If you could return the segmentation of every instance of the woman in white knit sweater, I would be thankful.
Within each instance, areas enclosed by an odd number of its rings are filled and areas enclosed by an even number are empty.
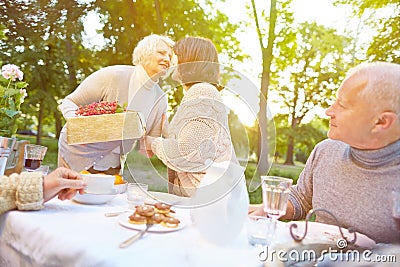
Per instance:
[[[173,48],[178,60],[178,65],[173,74],[173,78],[181,83],[185,93],[178,109],[169,126],[168,138],[158,137],[159,138],[146,137],[146,148],[150,148],[168,168],[169,192],[181,196],[192,196],[208,168],[205,162],[209,160],[217,162],[230,161],[237,162],[230,137],[227,113],[219,92],[223,87],[219,85],[219,72],[218,55],[215,46],[209,39],[198,37],[187,37],[177,41]]]

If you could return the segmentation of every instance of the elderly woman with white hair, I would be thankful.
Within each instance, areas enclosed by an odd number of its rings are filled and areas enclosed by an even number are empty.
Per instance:
[[[64,99],[59,107],[65,118],[77,116],[75,113],[79,106],[84,106],[94,102],[105,101],[111,102],[116,101],[120,104],[127,104],[129,110],[140,111],[144,116],[146,123],[147,134],[153,136],[161,136],[163,119],[167,110],[167,97],[158,84],[158,80],[164,75],[170,66],[173,53],[172,48],[174,43],[169,37],[153,34],[142,39],[137,45],[133,52],[133,65],[114,65],[103,68],[91,74],[69,95]],[[77,145],[68,145],[65,125],[61,132],[59,142],[58,165],[78,171],[86,170],[92,173],[102,172],[108,174],[117,174],[120,170],[120,153],[127,153],[121,151],[122,141],[115,141]]]

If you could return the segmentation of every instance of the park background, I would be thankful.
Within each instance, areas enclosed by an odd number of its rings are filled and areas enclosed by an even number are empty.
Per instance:
[[[139,40],[152,33],[169,35],[176,40],[188,35],[208,37],[215,43],[220,54],[221,63],[248,77],[247,86],[256,88],[244,101],[226,94],[227,101],[233,106],[229,114],[230,129],[235,147],[241,158],[246,160],[246,177],[248,181],[267,173],[289,177],[296,180],[315,144],[326,138],[329,122],[322,112],[334,101],[336,91],[348,70],[362,62],[383,61],[400,63],[400,0],[234,0],[217,1],[207,0],[135,0],[131,1],[79,0],[9,0],[0,2],[0,64],[17,64],[24,73],[24,79],[29,85],[27,89],[28,96],[21,107],[22,113],[15,122],[20,130],[30,130],[32,136],[16,135],[20,139],[27,139],[32,143],[42,144],[49,147],[44,163],[55,169],[57,160],[57,138],[65,121],[57,107],[62,99],[74,90],[81,81],[91,73],[105,66],[117,64],[131,64],[132,50]],[[127,165],[134,172],[126,172],[127,179],[140,177],[141,181],[150,183],[151,189],[165,191],[165,183],[152,182],[154,177],[165,176],[165,166],[155,158],[147,160],[134,151],[128,155]],[[170,119],[182,96],[181,90],[170,90]],[[251,193],[251,202],[260,202],[260,194],[258,190]],[[227,85],[232,77],[228,76],[222,79]]]

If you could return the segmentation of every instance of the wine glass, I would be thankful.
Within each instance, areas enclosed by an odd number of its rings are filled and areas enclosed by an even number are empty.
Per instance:
[[[273,223],[273,227],[271,236],[274,236],[278,219],[287,213],[286,211],[289,193],[289,189],[292,185],[292,181],[291,179],[275,176],[261,176],[262,182],[262,190],[263,204],[264,210],[268,216],[272,218]]]
[[[36,171],[40,166],[41,168],[41,163],[44,158],[45,154],[47,150],[47,147],[39,145],[27,144],[26,146],[25,144],[24,159],[24,166],[26,171],[31,171],[29,172]]]

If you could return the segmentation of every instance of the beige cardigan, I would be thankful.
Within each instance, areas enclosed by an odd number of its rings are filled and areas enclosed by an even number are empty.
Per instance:
[[[168,138],[156,138],[152,144],[152,150],[158,157],[169,169],[168,175],[170,183],[174,183],[170,189],[171,193],[182,196],[192,196],[203,177],[208,166],[204,165],[207,159],[217,162],[230,161],[237,162],[229,132],[227,111],[220,95],[216,88],[212,85],[207,83],[199,83],[192,86],[186,93],[178,109],[169,126]]]
[[[40,172],[23,172],[20,174],[13,174],[10,176],[4,176],[0,177],[0,214],[12,209],[25,210],[38,210],[42,208],[44,203],[43,194],[43,174]]]

